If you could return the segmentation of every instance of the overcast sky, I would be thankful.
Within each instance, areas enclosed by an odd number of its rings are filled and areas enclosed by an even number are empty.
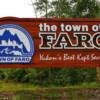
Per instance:
[[[0,0],[0,17],[5,17],[9,16],[18,17],[22,17],[31,18],[35,17],[34,10],[31,4],[31,0]],[[36,0],[32,0],[34,1]]]
[[[0,0],[0,17],[10,16],[19,17],[26,17],[27,18],[28,17],[33,18],[31,17],[35,17],[34,11],[32,5],[31,4],[31,0]]]

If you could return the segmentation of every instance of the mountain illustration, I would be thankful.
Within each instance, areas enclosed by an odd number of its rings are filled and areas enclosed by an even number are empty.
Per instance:
[[[25,53],[29,53],[28,52],[22,41],[21,41],[17,35],[17,34],[12,35],[10,31],[9,30],[5,30],[2,36],[0,36],[0,56],[21,56]]]

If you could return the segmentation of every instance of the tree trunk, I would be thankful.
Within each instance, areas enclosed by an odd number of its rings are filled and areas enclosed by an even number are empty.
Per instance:
[[[48,18],[48,14],[47,16],[48,12],[48,0],[46,0],[46,18]]]

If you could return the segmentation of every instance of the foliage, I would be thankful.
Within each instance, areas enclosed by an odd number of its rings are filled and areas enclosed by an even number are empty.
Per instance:
[[[99,7],[96,1],[94,0],[78,0],[75,6],[74,7],[75,10],[73,10],[73,16],[72,14],[73,17],[84,18],[95,18],[99,12]]]
[[[6,82],[12,81],[13,82],[27,83],[31,83],[35,85],[48,86],[52,85],[53,86],[66,86],[66,84],[73,84],[71,85],[80,84],[86,82],[95,82],[96,80],[96,69],[88,68],[89,69],[75,68],[77,69],[67,68],[68,69],[64,68],[51,68],[53,69],[49,68],[45,68],[47,69],[1,69],[0,75],[0,79],[5,81]]]
[[[44,15],[44,11],[45,13],[45,17],[49,16],[47,15],[48,11],[48,9],[52,8],[51,7],[50,2],[49,0],[36,0],[35,4],[34,2],[33,5],[36,9],[36,11],[38,14],[43,15]],[[40,13],[38,13],[38,12],[39,12]]]
[[[36,0],[36,2],[34,4],[36,8],[36,10],[39,14],[40,12],[40,16],[42,14],[41,18],[42,16],[46,17],[50,17],[65,18],[71,17],[78,18],[76,17],[80,18],[84,18],[82,17],[87,18],[92,18],[96,17],[99,13],[100,12],[99,10],[99,6],[97,1],[95,0],[51,0],[53,1],[49,0]]]

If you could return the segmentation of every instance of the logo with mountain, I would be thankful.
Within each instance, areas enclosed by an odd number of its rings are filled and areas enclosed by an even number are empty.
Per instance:
[[[32,39],[28,31],[27,31],[23,28],[20,26],[12,24],[7,24],[5,25],[1,25],[0,28],[0,63],[30,63],[33,55],[34,53],[34,44]]]

